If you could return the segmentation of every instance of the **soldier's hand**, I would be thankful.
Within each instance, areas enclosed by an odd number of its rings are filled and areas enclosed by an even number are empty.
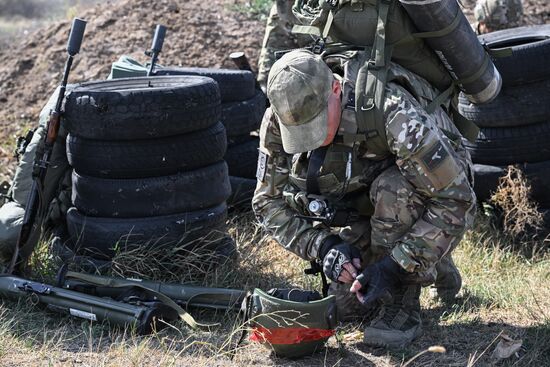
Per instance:
[[[391,302],[393,292],[395,288],[406,273],[391,257],[385,256],[383,259],[366,267],[353,283],[349,291],[355,293],[359,301],[364,304],[371,304],[379,300],[385,303]]]
[[[336,281],[344,283],[352,283],[357,276],[361,267],[360,258],[361,256],[359,250],[354,246],[340,240],[338,236],[327,238],[328,242],[322,246],[322,253],[323,271],[327,277],[333,281]]]

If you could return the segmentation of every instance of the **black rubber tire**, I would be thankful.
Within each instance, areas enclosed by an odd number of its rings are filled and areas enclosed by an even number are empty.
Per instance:
[[[72,176],[72,203],[83,215],[99,217],[128,218],[165,215],[198,210],[208,208],[219,204],[225,201],[231,193],[227,164],[223,161],[211,165],[187,172],[180,172],[173,175],[138,179],[106,179],[80,175],[74,170]]]
[[[476,194],[477,199],[481,201],[485,201],[489,200],[491,196],[495,191],[498,186],[498,180],[504,173],[504,169],[501,167],[488,165],[474,164],[474,190]]]
[[[257,90],[256,96],[248,100],[238,102],[222,103],[222,120],[227,132],[228,138],[249,134],[250,132],[259,128],[266,108],[266,96],[261,90]]]
[[[229,178],[231,186],[232,191],[230,196],[227,200],[228,206],[233,207],[239,207],[247,205],[250,207],[251,203],[257,183],[256,179],[245,178],[241,177],[231,176]]]
[[[257,140],[258,139],[258,135],[253,132],[251,134],[249,131],[249,133],[241,135],[233,136],[229,136],[227,137],[228,149],[229,149],[237,145],[240,145],[253,140]]]
[[[68,131],[73,135],[90,139],[105,140],[129,140],[164,137],[186,133],[206,128],[219,121],[221,112],[219,89],[215,82],[209,78],[194,76],[175,77],[163,76],[161,77],[139,77],[83,83],[73,89],[66,97],[64,123]]]
[[[550,159],[550,122],[542,123],[519,127],[509,128],[482,128],[479,136],[474,145],[466,140],[464,143],[471,155],[474,163],[490,165],[505,165],[528,162],[531,163],[545,161]]]
[[[77,254],[88,255],[98,259],[111,259],[117,251],[143,246],[159,248],[166,246],[181,246],[206,236],[219,239],[224,236],[227,213],[227,208],[225,203],[203,210],[162,216],[135,218],[112,218],[84,216],[73,207],[68,210],[66,218],[68,230],[72,243],[73,249]]]
[[[222,102],[231,102],[245,100],[252,98],[255,93],[255,77],[253,73],[245,70],[225,69],[186,67],[166,67],[155,70],[155,75],[191,75],[202,76],[211,78],[218,83]]]
[[[501,75],[505,86],[520,84],[533,81],[540,80],[550,77],[550,66],[548,62],[550,58],[550,24],[545,24],[507,29],[486,34],[479,36],[480,41],[485,44],[491,49],[496,50],[504,48],[512,48],[512,55],[505,57],[494,57],[493,61]]]
[[[550,192],[547,187],[550,187],[550,160],[537,163],[529,163],[518,165],[531,185],[531,198],[537,202],[541,207],[550,207]],[[506,167],[474,164],[475,180],[474,189],[479,200],[488,200],[492,194],[496,189],[498,185],[498,179],[504,175],[506,171]]]
[[[233,146],[227,150],[227,152],[224,158],[228,164],[230,176],[235,176],[253,179],[256,177],[256,170],[258,157],[259,139],[256,138],[245,143]]]
[[[69,162],[80,175],[107,178],[136,178],[153,177],[173,174],[180,171],[188,171],[220,161],[224,156],[227,146],[224,124],[219,123],[206,129],[187,134],[163,138],[128,141],[102,141],[85,139],[70,135],[67,138],[67,157]]]
[[[539,82],[503,88],[497,98],[490,103],[478,105],[470,103],[461,93],[459,99],[459,110],[461,114],[481,127],[510,127],[527,125],[543,121],[550,118],[550,78]]]

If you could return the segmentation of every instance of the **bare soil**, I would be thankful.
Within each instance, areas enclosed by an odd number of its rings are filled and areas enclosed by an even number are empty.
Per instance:
[[[88,21],[80,54],[76,56],[69,80],[71,83],[102,79],[107,78],[112,63],[122,55],[126,54],[144,62],[148,60],[143,52],[150,47],[156,23],[169,27],[160,59],[160,64],[184,66],[220,67],[235,68],[227,56],[234,51],[244,51],[254,67],[258,57],[263,35],[263,22],[233,10],[235,2],[230,0],[192,1],[165,0],[152,2],[143,0],[105,2],[77,16]],[[6,168],[0,171],[0,179],[9,179],[14,171],[13,144],[16,135],[24,128],[35,125],[39,112],[53,90],[60,81],[66,57],[65,49],[71,20],[61,20],[34,32],[20,42],[0,50],[0,116],[0,136],[3,140],[0,146],[0,165]]]

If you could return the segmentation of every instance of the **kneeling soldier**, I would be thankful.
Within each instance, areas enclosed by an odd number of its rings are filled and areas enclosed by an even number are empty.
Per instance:
[[[368,58],[365,52],[351,51],[329,63],[342,75],[335,74],[320,56],[304,50],[288,52],[274,64],[267,81],[267,91],[272,107],[266,111],[260,132],[260,150],[257,175],[258,183],[253,202],[253,208],[260,222],[277,242],[303,259],[321,262],[324,273],[333,281],[328,292],[336,295],[340,316],[345,319],[369,314],[373,305],[385,299],[376,317],[364,331],[366,344],[389,347],[403,347],[421,334],[419,297],[421,285],[434,282],[441,296],[457,294],[462,281],[449,255],[473,221],[476,205],[472,184],[471,159],[461,144],[461,135],[441,106],[429,115],[425,108],[440,93],[423,79],[396,64],[391,64],[382,110],[382,125],[376,129],[361,122],[362,108],[355,109],[355,85],[358,71]]]

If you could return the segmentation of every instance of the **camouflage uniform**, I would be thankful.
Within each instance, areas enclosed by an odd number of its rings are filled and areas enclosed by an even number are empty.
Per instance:
[[[277,0],[272,7],[267,21],[266,28],[258,63],[258,75],[257,79],[261,86],[265,90],[266,82],[271,67],[275,61],[275,51],[288,50],[303,47],[313,42],[311,36],[295,34],[291,33],[293,25],[297,24],[297,21],[292,13],[292,6],[294,2],[291,0]]]
[[[400,76],[403,84],[387,83],[383,113],[390,156],[379,156],[371,152],[363,139],[348,139],[358,132],[353,100],[355,78],[364,58],[353,56],[343,68],[348,71],[341,81],[343,93],[342,114],[338,135],[329,148],[318,178],[320,192],[331,206],[357,210],[359,219],[338,230],[342,239],[361,249],[363,265],[372,263],[388,252],[416,282],[433,282],[437,266],[445,255],[451,252],[473,221],[476,205],[472,182],[472,165],[470,156],[461,144],[460,134],[441,106],[430,116],[424,109],[440,93],[430,86],[426,81],[396,64],[392,64],[392,72]],[[307,260],[317,260],[322,241],[336,230],[298,218],[295,214],[308,214],[305,200],[306,178],[310,152],[289,155],[283,149],[279,125],[272,111],[268,109],[261,124],[258,182],[253,201],[253,208],[260,222],[273,238],[288,250]],[[349,285],[332,284],[331,293],[336,294],[339,308],[362,313],[360,303],[348,291]],[[416,99],[403,85],[413,86],[417,95]]]
[[[478,0],[474,10],[474,15],[476,19],[476,24],[479,32],[479,26],[482,22],[486,26],[488,31],[494,31],[502,29],[511,28],[520,25],[520,21],[523,14],[522,0]]]

